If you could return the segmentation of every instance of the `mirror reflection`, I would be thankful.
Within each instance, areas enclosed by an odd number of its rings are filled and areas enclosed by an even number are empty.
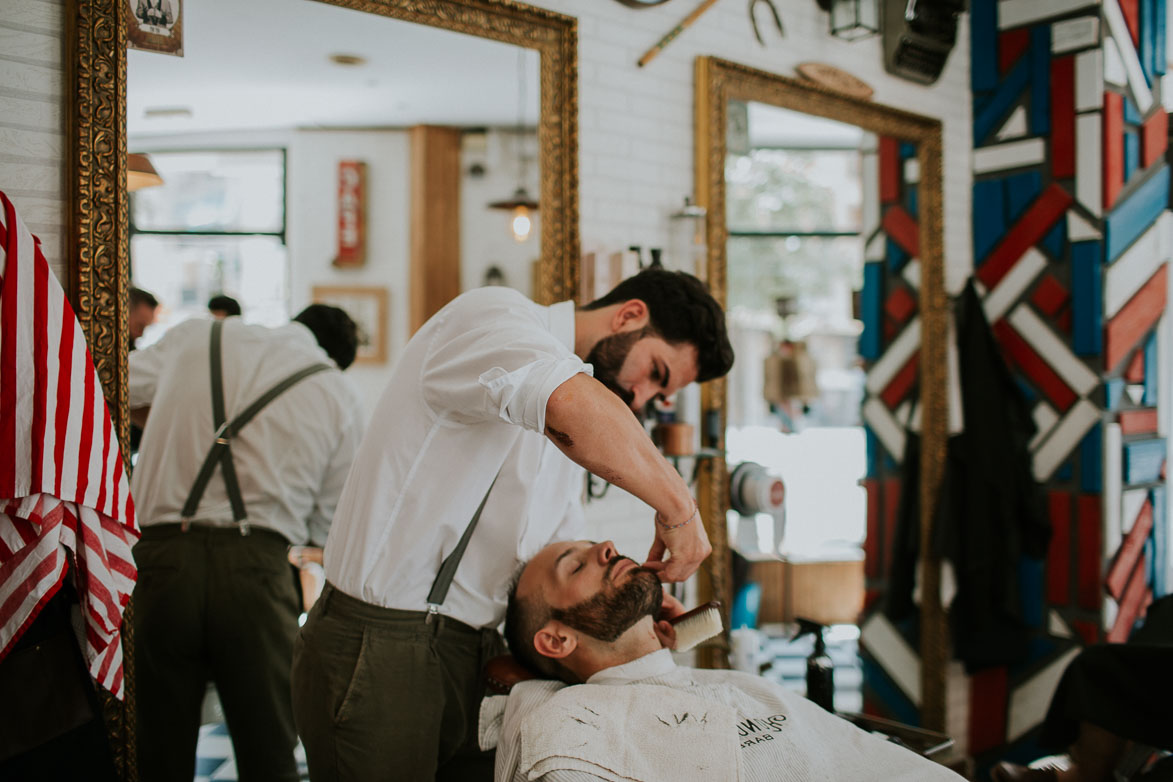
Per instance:
[[[536,127],[539,101],[538,52],[307,0],[239,3],[211,0],[184,6],[184,57],[128,50],[128,146],[131,153],[144,153],[163,183],[133,191],[130,213],[132,284],[158,300],[153,321],[136,340],[140,348],[157,340],[167,329],[188,318],[208,316],[208,300],[222,294],[238,301],[244,321],[267,325],[282,324],[317,297],[358,311],[361,344],[354,377],[368,411],[383,386],[386,371],[412,330],[412,235],[422,223],[455,243],[448,296],[484,284],[505,284],[531,295],[540,234]],[[429,128],[454,158],[458,174],[446,191],[411,168]],[[339,164],[350,160],[364,167],[358,225],[348,224]],[[361,263],[345,263],[342,245],[345,231],[362,233]],[[460,206],[446,213],[420,203],[437,195]]]
[[[745,567],[735,567],[736,607],[750,594],[759,595],[762,632],[734,631],[733,664],[775,664],[774,677],[787,677],[785,659],[822,655],[821,636],[834,663],[834,681],[816,682],[796,676],[790,684],[843,711],[862,708],[858,618],[864,602],[864,547],[871,553],[881,532],[880,518],[895,523],[897,491],[877,492],[876,485],[897,474],[890,444],[872,433],[865,368],[879,356],[873,349],[896,337],[916,306],[900,308],[900,295],[890,297],[881,311],[879,296],[897,293],[894,281],[885,294],[864,269],[916,275],[917,262],[880,231],[881,210],[896,198],[908,213],[916,215],[915,146],[884,140],[856,126],[758,102],[730,102],[725,157],[727,300],[730,335],[739,358],[728,378],[726,398],[726,443],[733,493],[729,536]],[[742,483],[765,487],[773,479],[778,501],[749,506]],[[805,640],[789,642],[769,629],[774,622],[799,623]],[[895,399],[895,418],[903,424],[913,416],[910,401]],[[882,158],[903,188],[882,187]],[[746,462],[762,465],[764,478],[746,470]],[[868,556],[868,572],[878,566],[873,553]]]
[[[185,4],[183,58],[128,50],[127,115],[130,203],[130,405],[143,449],[136,457],[133,487],[144,531],[138,547],[134,650],[139,774],[145,779],[232,778],[233,763],[241,778],[305,778],[305,763],[292,718],[290,664],[293,635],[324,586],[322,546],[363,430],[393,364],[415,327],[461,291],[483,285],[508,285],[532,297],[541,231],[538,164],[539,52],[307,0],[203,0]],[[221,424],[236,428],[242,409],[266,399],[270,410],[246,421],[249,437],[233,440]],[[333,314],[312,308],[319,303],[339,307],[355,322],[357,347]]]
[[[730,114],[744,113],[746,132],[738,133],[735,122],[729,135],[726,168],[728,318],[739,359],[728,379],[726,443],[731,462],[755,461],[787,479],[785,539],[773,542],[777,553],[806,558],[827,558],[859,546],[865,533],[866,499],[860,483],[865,473],[866,443],[860,411],[864,395],[864,374],[857,346],[863,327],[857,309],[858,291],[862,288],[866,224],[876,207],[875,136],[856,127],[760,103],[732,104]]]

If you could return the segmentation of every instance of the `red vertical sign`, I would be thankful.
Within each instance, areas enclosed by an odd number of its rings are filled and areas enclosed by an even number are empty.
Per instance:
[[[365,263],[366,225],[365,181],[366,177],[366,164],[360,161],[342,159],[339,163],[338,176],[338,252],[333,264],[337,266],[360,266]]]

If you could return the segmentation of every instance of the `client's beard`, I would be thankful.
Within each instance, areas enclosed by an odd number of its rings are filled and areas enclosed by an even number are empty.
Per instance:
[[[599,340],[589,352],[585,360],[593,366],[595,379],[602,383],[622,400],[626,406],[630,407],[634,399],[633,393],[620,387],[617,382],[617,377],[629,352],[634,344],[651,333],[649,326],[644,329],[610,335]]]
[[[551,611],[552,618],[603,642],[612,642],[645,616],[659,616],[663,595],[660,579],[655,572],[641,567],[630,571],[627,581],[617,587],[610,583],[611,572],[617,563],[630,558],[617,556],[609,562],[606,576],[607,588],[590,598],[565,609],[555,609]]]

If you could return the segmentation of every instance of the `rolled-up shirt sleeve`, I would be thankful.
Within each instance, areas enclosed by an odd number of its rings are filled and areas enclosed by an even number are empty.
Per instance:
[[[592,369],[555,337],[537,324],[527,328],[524,322],[502,322],[490,319],[485,325],[450,337],[438,334],[421,378],[423,396],[430,408],[440,417],[464,424],[499,420],[541,433],[545,428],[546,403],[555,389],[578,373],[592,374]]]

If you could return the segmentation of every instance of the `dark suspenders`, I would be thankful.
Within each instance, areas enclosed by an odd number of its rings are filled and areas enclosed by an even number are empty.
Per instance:
[[[230,441],[262,409],[282,393],[304,378],[331,368],[325,364],[316,364],[295,372],[269,389],[229,423],[225,419],[222,380],[221,344],[222,321],[218,320],[212,324],[210,347],[211,387],[214,424],[216,428],[215,439],[207,454],[181,512],[185,524],[193,517],[217,464],[221,467],[235,522],[239,525],[242,536],[250,533],[247,516],[232,460]],[[427,597],[427,622],[431,622],[445,599],[466,549],[499,474],[497,473],[455,548],[443,561]]]
[[[454,550],[444,559],[427,597],[427,622],[430,623],[439,610],[445,599],[459,564],[464,554],[472,534],[477,524],[499,474],[494,479],[471,519]]]
[[[210,343],[211,390],[214,425],[216,429],[214,441],[206,456],[181,512],[184,524],[188,523],[196,513],[203,494],[218,463],[221,468],[234,518],[242,535],[249,535],[247,515],[236,474],[230,446],[231,439],[267,405],[291,387],[307,377],[332,368],[324,363],[312,365],[293,373],[270,388],[231,421],[226,421],[223,395],[221,349],[223,321],[217,320],[212,323]]]

